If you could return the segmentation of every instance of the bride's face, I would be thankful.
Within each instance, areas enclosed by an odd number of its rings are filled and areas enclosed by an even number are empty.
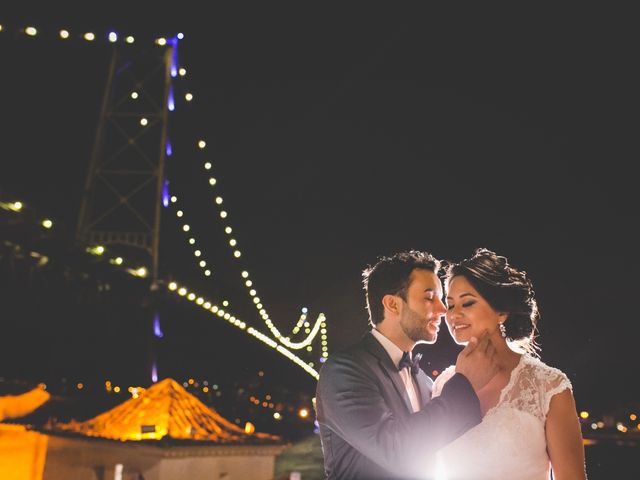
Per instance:
[[[505,315],[497,313],[489,304],[473,287],[463,276],[457,276],[450,281],[447,296],[447,305],[446,322],[450,333],[457,344],[466,344],[472,336],[478,337],[484,329],[498,334],[498,323],[504,321]]]

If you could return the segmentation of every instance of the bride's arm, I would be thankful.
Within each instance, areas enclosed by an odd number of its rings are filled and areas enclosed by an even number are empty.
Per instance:
[[[547,449],[551,462],[554,480],[586,480],[585,463],[585,456],[582,436],[573,395],[570,389],[566,389],[551,398],[546,423],[546,433]]]

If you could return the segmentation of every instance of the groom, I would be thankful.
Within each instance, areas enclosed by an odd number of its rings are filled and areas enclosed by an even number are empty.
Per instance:
[[[495,351],[486,334],[468,344],[458,356],[455,376],[445,384],[441,396],[430,401],[432,381],[418,366],[419,354],[412,358],[411,352],[417,343],[435,343],[442,316],[446,313],[442,285],[438,273],[441,263],[429,253],[412,250],[381,258],[375,265],[363,271],[363,281],[372,330],[364,334],[360,341],[344,351],[331,355],[320,371],[316,394],[316,412],[319,425],[327,479],[356,480],[423,478],[426,472],[432,471],[436,451],[481,421],[479,400],[474,391],[484,386],[496,372]]]

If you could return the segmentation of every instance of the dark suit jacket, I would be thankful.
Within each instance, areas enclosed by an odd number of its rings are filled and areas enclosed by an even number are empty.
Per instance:
[[[422,370],[415,378],[420,391],[421,411],[413,413],[404,384],[394,364],[384,348],[368,331],[357,344],[341,352],[332,354],[321,368],[316,394],[316,410],[324,457],[325,472],[328,479],[355,480],[424,478],[433,466],[433,458],[436,451],[481,421],[479,401],[466,377],[457,373],[446,383],[440,396],[430,401],[432,381]]]

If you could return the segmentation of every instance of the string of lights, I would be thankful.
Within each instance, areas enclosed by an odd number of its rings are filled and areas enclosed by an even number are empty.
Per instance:
[[[241,276],[245,286],[256,308],[274,337],[280,341],[284,346],[294,349],[300,349],[311,346],[314,339],[320,332],[322,354],[324,359],[328,356],[327,343],[326,317],[323,313],[319,314],[312,328],[307,319],[308,309],[305,307],[291,333],[293,335],[298,334],[303,327],[307,336],[302,341],[296,342],[291,341],[289,337],[282,335],[270,319],[255,289],[247,271],[243,269]],[[190,223],[183,223],[181,229],[185,233],[189,235],[188,243],[193,249],[193,254],[198,260],[198,266],[203,269],[203,273],[206,277],[211,275],[211,271],[203,257],[203,253],[197,245],[200,245],[193,233]],[[176,217],[182,219],[186,216],[182,209],[176,209]],[[227,244],[233,249],[237,244],[235,239],[231,238]],[[177,207],[178,199],[175,195],[171,197],[171,203]],[[228,235],[232,233],[232,228],[227,225],[224,230]],[[218,206],[222,204],[222,197],[216,197],[215,202]],[[239,257],[234,249],[234,259]],[[209,166],[205,164],[205,170]]]
[[[65,41],[80,40],[88,42],[99,42],[101,41],[113,44],[118,43],[127,45],[131,45],[137,42],[135,35],[122,35],[112,30],[99,33],[95,31],[87,30],[73,32],[72,29],[62,27],[54,30],[42,29],[33,25],[26,25],[12,29],[8,29],[4,24],[0,23],[0,34],[7,33],[14,31],[27,37],[43,37],[48,38],[52,36],[57,39]],[[148,38],[143,38],[143,42],[151,41],[157,45],[163,47],[169,44],[170,40],[165,37],[155,37],[151,40]],[[178,40],[184,38],[184,34],[180,33],[177,36]]]
[[[244,269],[241,273],[243,283],[256,309],[268,328],[272,335],[286,347],[296,349],[307,348],[308,353],[313,351],[311,343],[320,331],[321,337],[321,363],[328,357],[328,341],[325,315],[320,312],[312,328],[307,320],[307,308],[303,309],[302,313],[291,333],[295,336],[304,326],[307,338],[299,342],[293,342],[289,337],[282,334],[272,321],[255,287],[254,282],[250,277],[248,270]],[[224,233],[229,237],[228,242],[233,258],[240,262],[242,254],[229,221],[229,212],[224,205],[224,199],[218,192],[214,190],[213,202],[218,210],[218,217],[224,221]],[[211,189],[219,190],[219,180],[210,173],[213,166],[211,161],[205,159],[202,164],[207,183]],[[200,258],[203,250],[195,247],[197,241],[194,235],[190,235],[188,241],[194,248],[193,253],[196,258]],[[210,276],[212,272],[205,259],[199,259],[198,266],[202,269],[205,276]],[[200,138],[197,142],[197,147],[202,153],[207,148],[207,142]],[[172,195],[169,202],[165,203],[165,208],[175,204],[179,201],[177,195]],[[184,233],[191,232],[191,224],[183,223],[181,228]],[[184,217],[184,208],[176,209],[176,216],[180,218]],[[189,91],[184,97],[187,102],[193,101],[193,93]],[[179,70],[182,78],[186,76],[186,69],[182,66]],[[175,109],[175,105],[172,100],[169,106],[171,110]],[[177,65],[172,65],[172,71],[177,70]],[[167,148],[168,153],[173,149]],[[166,179],[164,184],[168,185]]]
[[[177,294],[183,297],[215,315],[228,321],[228,323],[246,332],[274,349],[289,359],[302,368],[314,378],[318,379],[318,372],[313,368],[313,364],[306,362],[282,345],[280,345],[273,339],[256,329],[247,325],[246,323],[221,307],[205,299],[186,287],[178,285],[176,282],[170,282],[167,286],[168,290]]]

